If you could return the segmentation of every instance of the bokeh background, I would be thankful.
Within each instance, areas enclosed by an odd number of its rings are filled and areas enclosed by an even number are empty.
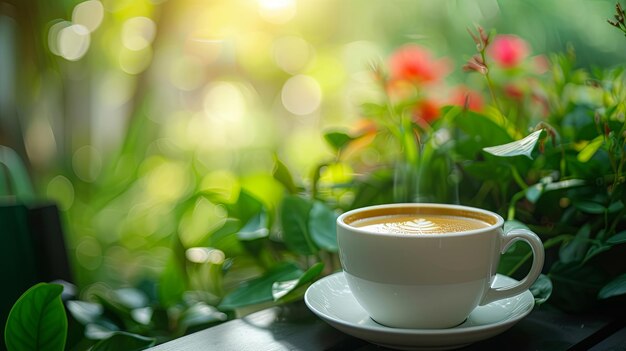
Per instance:
[[[370,68],[372,62],[384,62],[395,49],[410,42],[429,48],[437,57],[447,57],[454,67],[447,80],[470,85],[480,76],[463,74],[461,66],[476,50],[467,30],[477,25],[520,36],[529,42],[534,55],[565,51],[569,46],[575,50],[579,66],[613,66],[626,60],[622,34],[605,22],[614,14],[614,1],[598,0],[536,1],[397,0],[343,1],[317,0],[58,0],[0,0],[0,143],[16,149],[26,160],[40,198],[55,200],[62,211],[71,261],[79,287],[99,281],[121,287],[158,274],[169,256],[172,236],[177,234],[185,246],[223,223],[228,214],[224,207],[202,198],[181,210],[178,205],[203,189],[218,192],[226,202],[244,188],[261,199],[270,209],[276,206],[283,190],[271,176],[275,157],[279,157],[300,178],[306,180],[316,163],[332,154],[321,134],[329,128],[351,129],[359,118],[359,104],[377,95]]]

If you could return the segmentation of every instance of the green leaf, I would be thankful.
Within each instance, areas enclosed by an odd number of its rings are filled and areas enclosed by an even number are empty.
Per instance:
[[[606,299],[615,296],[626,294],[626,274],[622,274],[611,281],[602,288],[598,294],[598,299]]]
[[[622,201],[620,200],[617,201],[612,203],[607,207],[607,212],[610,213],[614,213],[619,211],[623,209],[624,207],[624,205]]]
[[[611,245],[599,244],[594,244],[588,249],[583,261],[583,265],[584,264],[589,260],[598,255],[611,249]]]
[[[284,198],[282,203],[280,212],[281,218],[283,240],[289,249],[294,252],[303,255],[311,255],[317,253],[318,249],[315,245],[311,237],[309,230],[309,215],[313,206],[309,200],[293,195],[289,195]]]
[[[311,210],[308,224],[311,237],[314,242],[319,248],[332,252],[337,252],[338,248],[336,234],[336,220],[338,216],[330,207],[319,201],[315,201]]]
[[[118,351],[122,350],[127,351],[139,351],[154,346],[156,343],[156,339],[126,332],[118,331],[120,332],[115,332],[108,338],[100,341],[91,348],[91,351]]]
[[[544,130],[539,130],[532,133],[526,137],[520,140],[505,144],[496,146],[488,147],[483,148],[483,150],[493,155],[503,157],[509,157],[522,155],[532,159],[531,154],[535,147],[543,131]]]
[[[355,196],[350,208],[357,208],[372,205],[392,202],[392,198],[394,183],[394,179],[392,170],[386,168],[371,172],[365,179],[358,181],[355,192]]]
[[[600,289],[606,284],[607,278],[606,272],[601,268],[591,264],[582,265],[578,262],[566,263],[557,260],[550,268],[549,276],[554,286],[553,292],[550,298],[550,303],[566,311],[572,312],[581,311],[590,308],[595,302]]]
[[[85,326],[84,334],[86,338],[96,340],[103,340],[108,338],[112,336],[116,332],[121,329],[114,323],[108,319],[102,318],[93,323],[90,323]]]
[[[562,245],[559,251],[559,257],[563,263],[582,262],[586,255],[591,242],[590,240],[591,228],[589,224],[586,224],[580,228],[573,240],[570,241]]]
[[[563,181],[553,182],[549,181],[538,183],[527,189],[525,194],[527,199],[532,203],[536,203],[539,198],[545,193],[549,191],[568,189],[585,185],[586,181],[579,179],[571,179]]]
[[[180,334],[184,334],[189,328],[225,321],[227,319],[227,315],[214,307],[202,302],[193,305],[182,313],[178,322]]]
[[[242,225],[238,219],[232,218],[227,218],[223,226],[210,235],[204,244],[199,246],[209,247],[213,247],[221,250],[225,253],[227,257],[233,257],[242,254],[243,250],[236,234],[240,229]]]
[[[461,138],[455,138],[457,145],[455,149],[461,155],[467,159],[474,159],[480,154],[482,149],[489,146],[508,143],[513,140],[509,135],[504,127],[499,125],[487,116],[470,111],[466,111],[456,116],[453,121],[466,135]]]
[[[533,295],[535,299],[535,303],[539,305],[543,303],[548,300],[552,293],[553,287],[552,282],[548,276],[541,273],[538,278],[529,289]]]
[[[593,156],[597,152],[604,142],[604,135],[600,135],[593,140],[588,144],[579,152],[577,156],[577,160],[582,163],[588,162]]]
[[[114,291],[115,297],[118,302],[125,307],[129,309],[134,309],[139,308],[146,307],[148,303],[148,298],[144,292],[138,289],[134,288],[122,288]]]
[[[352,142],[352,141],[356,139],[352,137],[345,133],[339,132],[331,132],[324,134],[324,138],[328,143],[335,151],[339,152]]]
[[[286,281],[296,279],[301,276],[303,272],[295,264],[288,262],[283,262],[269,271],[264,275],[260,277],[244,283],[238,288],[230,294],[226,295],[218,307],[224,310],[230,310],[245,306],[256,304],[273,300],[272,288],[275,282]]]
[[[323,270],[324,266],[323,262],[318,262],[310,268],[301,276],[297,279],[294,279],[286,281],[275,282],[272,286],[272,294],[274,301],[279,300],[298,288],[310,282],[320,275]]]
[[[68,329],[67,318],[61,297],[63,286],[58,284],[39,283],[29,289],[19,298],[10,311],[5,330],[5,343],[9,351],[34,350],[64,350]]]
[[[102,316],[104,310],[101,304],[94,303],[85,301],[76,300],[72,300],[66,302],[67,309],[74,318],[79,322],[84,325],[95,322],[97,320]]]
[[[622,232],[617,233],[609,238],[606,242],[607,244],[614,245],[625,243],[626,243],[626,231],[622,231]]]
[[[242,241],[249,241],[267,237],[269,234],[269,230],[268,228],[269,224],[267,212],[263,209],[253,217],[237,234],[237,238]]]
[[[370,117],[377,117],[379,118],[389,113],[388,110],[387,106],[373,103],[363,103],[361,106],[361,112],[363,116]]]
[[[590,201],[582,200],[574,200],[573,203],[574,207],[575,207],[581,211],[586,213],[593,214],[602,214],[607,210],[606,207],[598,203]]]
[[[521,229],[530,230],[528,226],[521,222],[516,220],[508,220],[504,222],[503,230],[506,234],[507,233],[512,230]]]
[[[274,162],[273,177],[284,186],[289,193],[294,194],[298,193],[298,189],[294,182],[291,174],[285,164],[279,160],[275,154],[274,158]]]
[[[182,298],[183,293],[186,291],[187,283],[185,279],[186,273],[179,265],[173,254],[171,255],[167,262],[163,271],[160,276],[159,281],[158,294],[159,292],[159,300],[163,306],[171,306],[179,302]]]
[[[242,189],[239,195],[235,206],[229,208],[229,214],[233,217],[239,219],[242,223],[246,223],[254,216],[263,209],[264,205],[258,198],[249,192]]]

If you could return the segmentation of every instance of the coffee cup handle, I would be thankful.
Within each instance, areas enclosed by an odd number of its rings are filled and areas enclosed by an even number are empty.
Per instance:
[[[506,251],[515,241],[522,240],[529,244],[533,253],[533,262],[529,273],[520,281],[516,284],[508,286],[495,288],[491,287],[487,291],[479,305],[485,305],[494,301],[503,299],[517,295],[527,290],[536,280],[541,273],[544,261],[544,248],[541,239],[534,233],[527,229],[514,229],[502,235],[503,239],[501,245],[501,254],[505,253]]]

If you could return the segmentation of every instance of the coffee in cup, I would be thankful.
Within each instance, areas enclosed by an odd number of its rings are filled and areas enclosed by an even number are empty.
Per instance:
[[[438,204],[394,204],[374,206],[358,209],[344,213],[337,219],[337,237],[342,267],[352,294],[374,321],[387,326],[402,328],[447,328],[456,326],[464,321],[475,307],[498,300],[514,296],[528,289],[541,272],[544,258],[542,241],[530,230],[518,229],[503,233],[503,219],[497,214],[480,209],[462,206]],[[501,288],[491,288],[501,254],[516,240],[523,240],[531,246],[533,253],[533,264],[527,276],[517,284]]]

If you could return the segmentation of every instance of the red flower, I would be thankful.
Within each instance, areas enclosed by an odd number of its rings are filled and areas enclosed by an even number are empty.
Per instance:
[[[428,123],[432,122],[439,117],[440,113],[440,104],[433,100],[429,99],[422,99],[417,105],[414,111],[415,114],[414,117],[422,120]]]
[[[508,84],[504,86],[504,91],[505,95],[514,100],[522,101],[520,100],[522,100],[524,96],[524,92],[520,86],[513,84]]]
[[[529,55],[529,47],[526,41],[514,35],[497,35],[488,49],[488,53],[498,65],[507,68],[515,67],[524,59]]]
[[[390,72],[392,80],[405,80],[420,84],[425,84],[435,82],[441,79],[449,70],[449,64],[447,60],[443,59],[434,59],[429,51],[422,47],[417,45],[407,45],[400,48],[391,55],[390,60]]]
[[[482,110],[484,104],[483,99],[480,93],[476,91],[470,89],[464,86],[459,86],[452,92],[450,104],[465,107],[472,111],[479,112]]]

